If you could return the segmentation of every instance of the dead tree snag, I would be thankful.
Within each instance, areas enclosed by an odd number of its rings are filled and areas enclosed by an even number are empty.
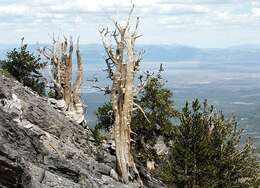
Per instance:
[[[108,76],[112,81],[112,86],[110,90],[112,107],[114,117],[113,132],[113,138],[115,142],[117,163],[117,169],[118,173],[121,177],[123,182],[127,184],[129,182],[130,170],[133,170],[141,183],[139,175],[135,165],[131,151],[131,115],[135,105],[134,102],[134,78],[136,70],[138,70],[139,64],[142,59],[143,51],[136,56],[135,49],[135,43],[137,38],[141,36],[137,32],[139,22],[139,18],[137,18],[135,26],[132,31],[130,27],[130,18],[134,8],[134,5],[130,12],[127,20],[125,24],[120,24],[114,20],[113,21],[115,27],[115,31],[109,31],[107,27],[100,31],[104,48],[108,58],[106,59]],[[108,42],[110,39],[114,40],[114,43]]]
[[[82,80],[83,74],[83,69],[79,47],[79,38],[77,41],[75,53],[76,53],[77,69],[77,74],[76,79],[73,83],[72,78],[72,60],[74,51],[74,47],[72,37],[68,40],[65,36],[63,40],[55,40],[53,36],[53,45],[49,48],[46,47],[39,51],[50,61],[49,67],[49,71],[51,71],[50,75],[53,86],[55,93],[55,99],[58,100],[64,110],[67,114],[69,116],[78,123],[82,123],[84,120],[84,107],[82,102],[80,98],[80,88]]]

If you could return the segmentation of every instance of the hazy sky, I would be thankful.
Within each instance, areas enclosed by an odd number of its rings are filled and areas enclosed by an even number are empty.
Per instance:
[[[134,16],[140,16],[140,34],[144,34],[138,43],[155,44],[184,44],[201,47],[224,47],[252,43],[260,43],[260,0],[132,0],[136,5]],[[0,0],[0,43],[16,43],[23,35],[27,42],[34,43],[50,42],[49,35],[54,32],[58,34],[71,34],[74,36],[80,35],[81,39],[81,43],[96,43],[100,41],[98,29],[104,26],[108,26],[111,22],[112,17],[121,19],[125,17],[130,8],[131,0]]]

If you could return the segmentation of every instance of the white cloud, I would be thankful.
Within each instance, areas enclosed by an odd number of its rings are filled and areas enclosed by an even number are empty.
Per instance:
[[[17,35],[15,31],[22,30],[24,35],[30,36],[37,32],[39,36],[33,36],[40,40],[46,32],[60,31],[80,33],[86,34],[86,38],[82,37],[85,42],[93,42],[95,37],[88,37],[94,34],[88,34],[85,32],[97,32],[98,28],[109,23],[112,16],[121,19],[127,16],[131,6],[131,0],[22,0],[14,0],[9,3],[0,1],[0,26],[5,28],[7,33],[13,36]],[[136,6],[134,14],[141,17],[141,21],[142,25],[141,32],[150,32],[159,35],[162,31],[175,32],[176,27],[179,31],[194,30],[209,30],[215,31],[216,29],[225,31],[227,28],[240,27],[242,31],[247,25],[247,28],[258,26],[260,15],[260,0],[133,0]],[[148,35],[147,41],[151,41],[153,37]],[[0,42],[6,38],[0,38]]]
[[[20,15],[28,13],[29,10],[30,12],[30,8],[24,5],[14,5],[16,4],[8,5],[2,5],[2,7],[0,3],[0,15],[13,15],[11,16],[15,15],[20,16]]]
[[[260,8],[253,8],[252,11],[252,15],[255,17],[260,17]]]
[[[193,14],[206,13],[210,10],[205,6],[200,5],[178,4],[155,4],[148,7],[147,8],[146,13],[151,13],[164,14]]]

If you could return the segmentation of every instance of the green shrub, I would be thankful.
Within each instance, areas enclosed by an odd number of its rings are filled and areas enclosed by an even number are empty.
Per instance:
[[[147,83],[143,90],[137,98],[136,102],[144,111],[149,121],[149,123],[146,119],[142,113],[138,110],[134,111],[132,121],[131,127],[133,132],[135,132],[134,137],[135,144],[134,145],[134,152],[136,157],[145,165],[147,160],[153,160],[158,162],[156,163],[160,163],[160,157],[156,153],[154,146],[156,143],[158,137],[161,136],[163,137],[166,145],[172,137],[173,129],[172,118],[176,116],[176,111],[175,111],[172,99],[173,94],[169,89],[165,87],[165,82],[159,74],[150,78]]]
[[[215,112],[213,107],[209,107],[205,101],[203,108],[201,107],[198,100],[194,100],[191,110],[187,102],[180,117],[180,125],[176,127],[170,154],[169,159],[164,162],[161,167],[161,176],[168,185],[176,185],[176,187],[185,187],[189,188],[200,187],[210,187],[214,188],[225,187],[229,188],[236,187],[257,187],[260,185],[257,176],[257,172],[259,168],[255,155],[253,146],[251,142],[247,142],[244,146],[240,146],[240,137],[241,131],[236,128],[238,123],[233,119],[225,119],[223,114],[219,112]]]
[[[103,139],[105,138],[103,134],[104,132],[108,132],[111,130],[113,123],[113,119],[112,106],[110,102],[108,103],[106,103],[99,107],[98,108],[96,112],[97,119],[97,123],[95,127],[92,130],[93,136],[95,140],[97,146],[101,144]]]
[[[45,95],[46,80],[45,80],[40,72],[40,68],[41,69],[46,65],[45,63],[41,63],[40,57],[38,56],[34,56],[34,54],[29,52],[27,49],[27,44],[24,45],[23,45],[18,49],[14,49],[10,52],[7,53],[7,57],[5,60],[1,61],[2,72],[7,73],[14,77],[15,78],[24,85],[29,87],[41,95]]]
[[[0,75],[4,75],[5,76],[10,77],[10,74],[7,70],[0,68]],[[2,63],[2,61],[0,61],[0,66]]]
[[[96,112],[97,119],[97,123],[95,129],[100,130],[108,131],[112,128],[113,120],[112,105],[109,101],[109,103],[106,103],[99,107],[98,108]]]

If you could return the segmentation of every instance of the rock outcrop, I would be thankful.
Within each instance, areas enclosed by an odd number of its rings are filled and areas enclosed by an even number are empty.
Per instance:
[[[65,114],[51,106],[49,99],[40,97],[28,88],[16,81],[0,75],[0,188],[10,188],[14,187],[21,188],[47,188],[51,187],[58,188],[92,188],[105,187],[103,188],[116,187],[120,188],[127,187],[140,187],[135,180],[131,181],[129,185],[125,185],[118,181],[118,176],[115,169],[115,157],[113,153],[109,152],[109,148],[97,148],[94,144],[91,131],[77,124],[68,118]],[[147,187],[164,187],[160,182],[152,178],[144,171],[142,174]]]

